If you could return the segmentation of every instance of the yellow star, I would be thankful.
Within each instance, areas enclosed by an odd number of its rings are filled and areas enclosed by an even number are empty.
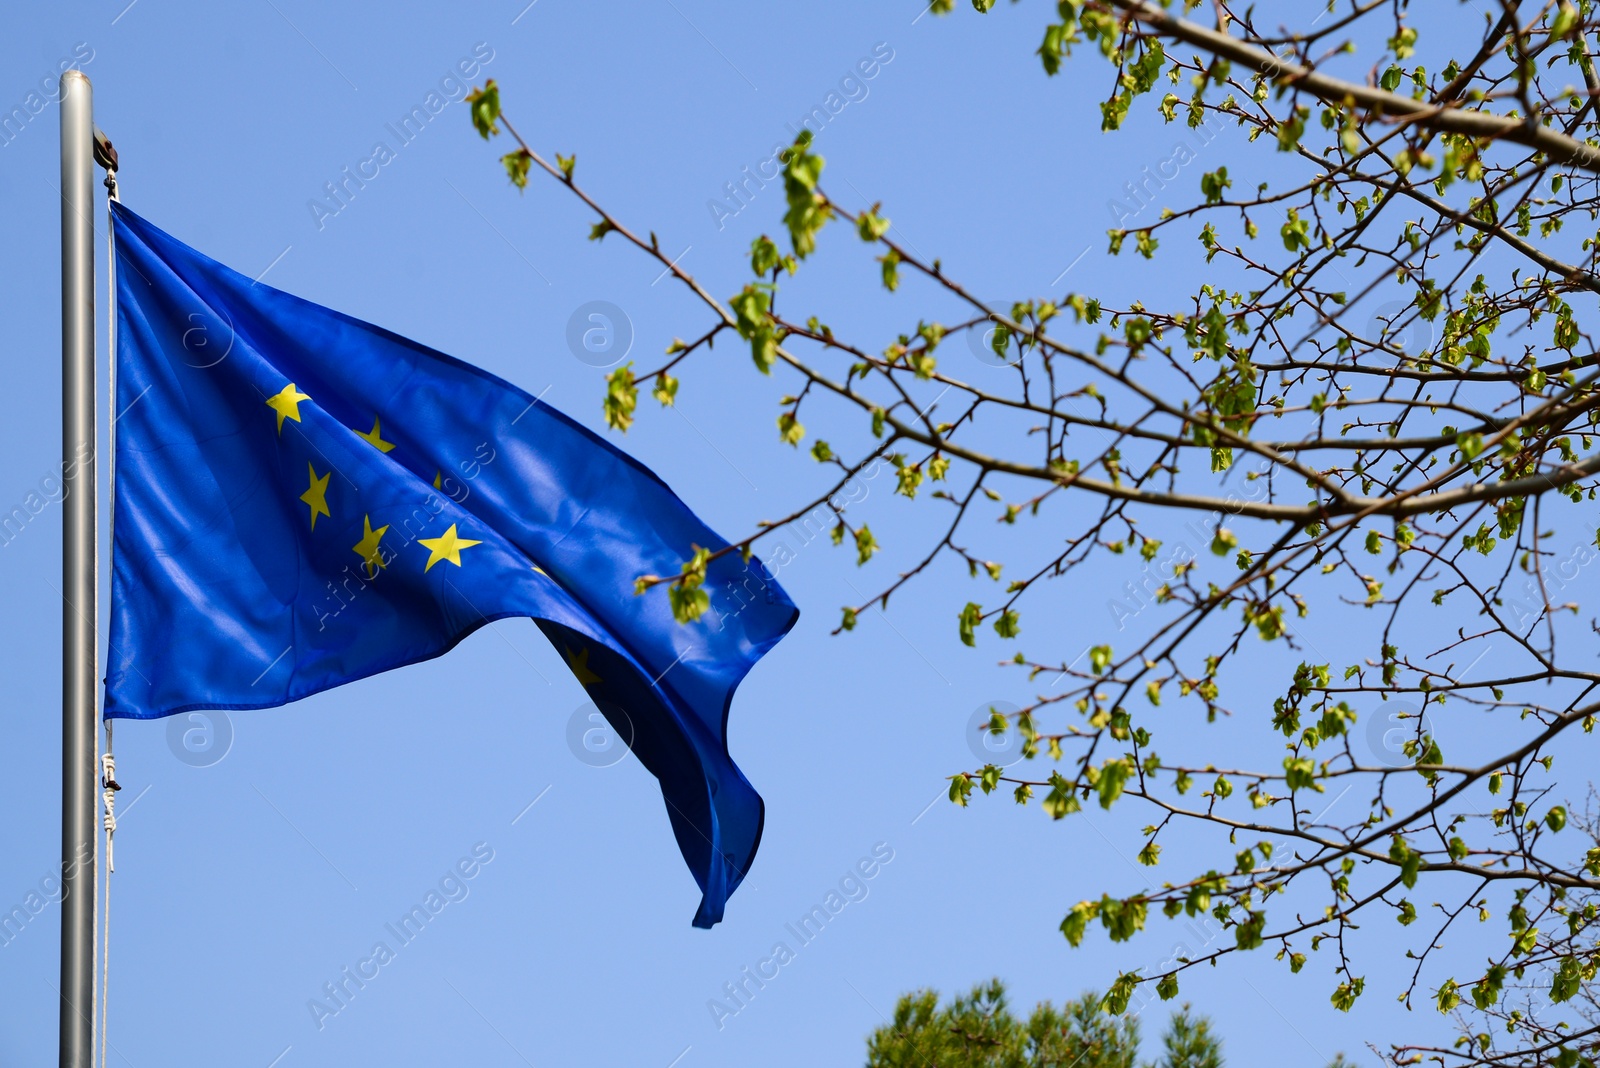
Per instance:
[[[356,435],[367,441],[385,454],[395,448],[395,444],[382,439],[380,431],[380,424],[378,419],[375,415],[374,425],[371,431],[365,433],[356,431]]]
[[[585,646],[581,648],[579,653],[575,656],[569,648],[563,646],[563,651],[571,669],[582,685],[587,686],[600,683],[604,680],[588,667],[589,648]]]
[[[441,484],[442,476],[442,470],[436,469],[436,474],[432,484],[434,488],[438,489],[442,488]]]
[[[280,435],[286,417],[297,422],[301,421],[297,405],[302,401],[308,400],[309,396],[298,391],[294,383],[289,383],[283,390],[267,399],[265,403],[276,412],[277,431]]]
[[[477,540],[464,539],[457,536],[457,525],[453,523],[441,537],[432,539],[418,539],[418,543],[430,550],[430,556],[424,568],[425,573],[442,560],[447,560],[457,567],[461,566],[460,551],[482,543]]]
[[[331,517],[326,500],[326,492],[331,475],[331,471],[319,478],[316,474],[313,465],[308,461],[308,468],[310,475],[310,487],[299,498],[310,507],[311,528],[314,532],[315,520],[319,514]]]
[[[367,570],[368,579],[374,578],[378,569],[386,567],[386,563],[381,554],[379,547],[380,540],[388,528],[387,524],[375,530],[371,527],[370,516],[364,516],[364,535],[361,541],[353,547],[353,551],[362,556]]]

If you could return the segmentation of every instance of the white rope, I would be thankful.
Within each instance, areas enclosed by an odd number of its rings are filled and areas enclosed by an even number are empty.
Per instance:
[[[104,936],[100,954],[101,959],[100,1010],[101,1067],[107,1068],[107,1035],[110,925],[109,918],[111,875],[114,871],[113,839],[116,828],[115,803],[116,792],[121,789],[115,778],[115,758],[111,751],[112,721],[106,722],[107,751],[100,756],[102,775],[104,818],[106,874],[101,909],[104,913],[104,922],[101,926]]]
[[[105,752],[99,755],[102,772],[102,798],[104,806],[105,859],[105,882],[96,912],[96,950],[100,959],[101,979],[98,999],[100,1012],[101,1068],[108,1068],[107,1049],[110,926],[109,919],[110,876],[114,870],[113,855],[113,840],[116,827],[115,794],[120,788],[115,779],[115,762],[113,752],[113,721],[105,720]],[[120,200],[115,171],[108,171],[104,182],[108,195],[107,235],[108,241],[108,382],[110,422],[108,433],[109,452],[108,469],[109,502],[108,515],[114,535],[116,384],[117,355],[116,351],[117,287],[114,228],[109,205]],[[95,562],[96,596],[98,600],[98,557]],[[112,656],[108,648],[108,662]]]
[[[93,958],[91,968],[91,976],[100,969],[105,956],[101,952],[101,934],[102,930],[101,909],[105,904],[109,890],[109,872],[104,879],[103,890],[98,856],[93,874],[95,890],[95,907],[93,915]],[[108,754],[99,751],[99,738],[97,733],[96,740],[96,762],[104,774],[105,764]],[[91,1012],[97,1014],[101,995],[105,992],[103,982],[91,1002]],[[105,1068],[104,1043],[102,1049],[101,1068]],[[109,749],[109,721],[107,721],[107,745]],[[93,1028],[94,1016],[90,1019]],[[105,928],[108,930],[108,916]]]
[[[115,779],[115,755],[109,751],[110,722],[107,726],[108,744],[108,751],[102,754],[100,758],[102,773],[104,812],[103,826],[107,836],[106,849],[106,870],[108,874],[114,872],[114,859],[112,851],[112,837],[116,829],[115,804],[115,794],[120,788]]]

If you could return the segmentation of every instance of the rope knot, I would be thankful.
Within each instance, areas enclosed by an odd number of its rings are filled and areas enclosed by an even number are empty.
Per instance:
[[[112,837],[116,829],[117,823],[115,813],[115,795],[122,788],[115,779],[115,761],[112,752],[101,753],[100,759],[102,775],[102,796],[104,808],[103,827],[107,835],[107,870],[113,871]]]

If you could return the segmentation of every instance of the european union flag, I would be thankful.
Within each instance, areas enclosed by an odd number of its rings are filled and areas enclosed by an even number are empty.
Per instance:
[[[663,590],[636,596],[633,581],[642,574],[674,574],[696,550],[726,547],[654,473],[546,404],[493,375],[377,327],[253,281],[191,249],[120,205],[113,205],[118,292],[112,610],[105,716],[150,719],[192,710],[273,707],[369,675],[441,655],[490,620],[530,616],[560,652],[586,691],[660,783],[678,845],[704,895],[694,925],[714,925],[752,862],[762,832],[763,802],[728,755],[725,722],[735,687],[795,622],[798,610],[759,563],[729,554],[710,563],[705,583],[713,607],[693,625],[677,624]]]

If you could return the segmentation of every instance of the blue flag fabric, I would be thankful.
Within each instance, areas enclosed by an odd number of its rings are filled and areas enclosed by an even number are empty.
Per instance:
[[[660,784],[677,843],[704,895],[694,925],[711,927],[749,868],[762,834],[763,803],[727,752],[726,717],[736,685],[796,621],[797,609],[759,562],[730,554],[711,562],[705,583],[713,607],[692,626],[675,622],[664,590],[635,595],[636,576],[675,573],[696,549],[726,547],[654,473],[546,404],[491,374],[366,323],[253,281],[193,250],[120,205],[114,205],[118,305],[112,606],[105,716],[150,719],[193,710],[274,707],[365,676],[441,655],[485,623],[509,616],[530,616],[558,649],[587,693]]]

